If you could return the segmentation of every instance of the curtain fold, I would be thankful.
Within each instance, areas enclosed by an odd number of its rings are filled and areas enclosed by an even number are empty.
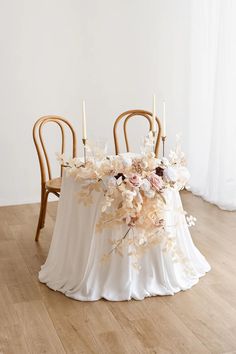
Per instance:
[[[236,210],[236,20],[236,0],[192,0],[191,24],[190,69],[189,106],[189,119],[188,123],[189,137],[188,145],[189,165],[192,176],[190,183],[191,191],[223,209]]]

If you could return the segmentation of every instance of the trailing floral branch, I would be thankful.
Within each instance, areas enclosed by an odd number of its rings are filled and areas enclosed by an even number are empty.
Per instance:
[[[139,155],[126,154],[108,157],[104,156],[96,160],[92,159],[88,159],[85,165],[80,159],[71,159],[67,161],[63,155],[59,155],[58,159],[63,167],[68,167],[66,173],[82,183],[82,187],[78,196],[78,201],[88,205],[92,203],[92,192],[104,190],[104,202],[101,209],[100,218],[96,227],[99,233],[105,228],[112,228],[123,225],[127,225],[128,229],[126,233],[117,240],[111,240],[113,247],[105,258],[115,251],[122,254],[122,247],[125,246],[132,251],[128,253],[138,259],[144,252],[158,244],[171,244],[176,258],[176,246],[173,246],[173,238],[170,242],[170,234],[167,230],[165,215],[167,209],[166,194],[171,189],[183,189],[189,178],[189,173],[185,165],[185,157],[181,150],[179,142],[177,142],[175,149],[171,151],[169,160],[165,158],[157,159],[153,152],[148,151]],[[196,220],[193,216],[185,214],[188,226],[193,226]],[[129,236],[131,228],[133,237]],[[169,250],[171,248],[166,246],[165,248]]]

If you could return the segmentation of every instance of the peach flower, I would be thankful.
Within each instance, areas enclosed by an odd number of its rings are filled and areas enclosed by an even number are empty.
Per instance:
[[[164,185],[162,178],[154,173],[152,173],[148,178],[148,179],[151,184],[152,188],[158,191],[162,189]]]
[[[142,181],[141,177],[136,174],[134,174],[130,177],[129,178],[129,182],[135,187],[139,187],[141,185]]]

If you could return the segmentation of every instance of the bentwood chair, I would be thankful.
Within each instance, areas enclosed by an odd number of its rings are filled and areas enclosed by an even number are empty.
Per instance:
[[[125,141],[126,148],[127,152],[130,152],[129,142],[128,141],[127,128],[127,124],[130,119],[139,116],[141,116],[147,119],[149,123],[149,131],[151,131],[152,127],[152,113],[148,111],[137,109],[135,110],[130,110],[123,113],[119,115],[115,121],[113,128],[113,134],[114,138],[115,150],[116,155],[120,153],[119,146],[118,138],[117,135],[118,135],[117,131],[119,123],[123,120],[123,130]],[[155,147],[155,155],[158,156],[159,148],[161,137],[161,126],[160,119],[156,116],[155,118],[157,123],[158,129],[156,142]]]
[[[71,124],[65,118],[58,116],[51,115],[53,116],[45,116],[38,119],[34,125],[33,130],[33,138],[37,152],[40,167],[41,175],[41,201],[39,218],[36,232],[35,241],[38,241],[40,230],[44,227],[48,196],[50,192],[59,197],[60,195],[61,181],[63,169],[61,166],[60,176],[56,178],[52,178],[51,168],[49,159],[45,144],[43,137],[43,127],[48,123],[55,123],[58,127],[60,132],[61,140],[61,153],[64,153],[65,149],[65,128],[70,131],[70,135],[72,136],[72,151],[73,157],[76,157],[76,149],[77,145],[76,136],[75,132]]]

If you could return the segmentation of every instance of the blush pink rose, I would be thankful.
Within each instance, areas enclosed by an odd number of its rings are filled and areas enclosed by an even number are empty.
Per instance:
[[[151,174],[148,178],[148,179],[151,184],[152,188],[158,191],[162,189],[164,185],[163,181],[161,177],[153,173],[154,174]]]
[[[129,178],[129,182],[135,187],[139,187],[141,185],[142,181],[141,177],[136,174],[134,174]]]

